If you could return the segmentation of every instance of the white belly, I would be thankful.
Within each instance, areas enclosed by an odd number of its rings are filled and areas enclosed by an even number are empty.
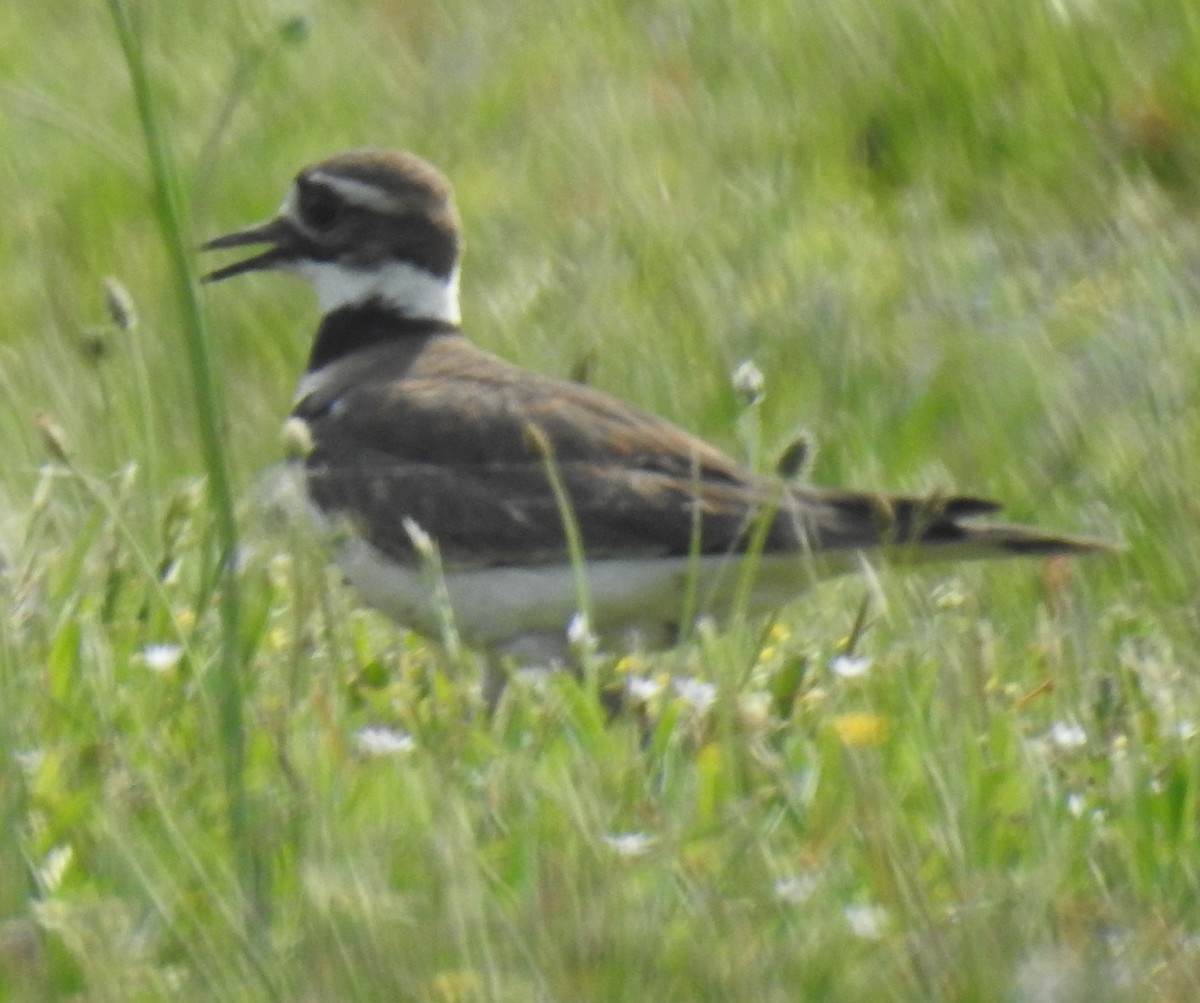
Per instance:
[[[651,647],[669,643],[677,624],[702,613],[722,616],[736,604],[746,559],[733,557],[598,560],[586,564],[585,585],[589,624],[602,641],[619,642],[631,633]],[[525,567],[450,569],[442,575],[456,630],[466,643],[503,652],[566,653],[566,627],[580,609],[580,592],[574,571],[568,564]],[[337,553],[338,566],[367,603],[420,633],[438,637],[442,621],[434,598],[438,581],[434,570],[399,566],[361,538],[342,540]],[[810,558],[798,554],[761,558],[745,601],[747,613],[780,607],[817,579],[858,566],[858,554],[846,552],[833,564],[825,558],[818,568]]]

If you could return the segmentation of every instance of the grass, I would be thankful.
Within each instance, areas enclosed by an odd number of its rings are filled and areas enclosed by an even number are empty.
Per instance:
[[[259,501],[316,309],[276,276],[205,295],[211,366],[189,357],[179,287],[158,231],[141,122],[107,7],[92,3],[68,20],[53,4],[0,6],[0,180],[6,324],[0,344],[0,606],[0,999],[829,1000],[1192,1000],[1196,995],[1200,545],[1195,542],[1200,432],[1196,198],[1200,185],[1200,15],[1184,2],[833,4],[327,4],[302,12],[264,1],[129,4],[178,192],[184,247],[269,213],[298,166],[351,144],[412,147],[454,179],[468,234],[463,310],[476,341],[541,372],[578,373],[766,466],[802,431],[813,439],[815,481],[910,490],[965,490],[1010,499],[1013,517],[1124,539],[1126,552],[1072,566],[1019,563],[851,578],[801,596],[772,626],[739,621],[659,657],[623,656],[606,670],[637,680],[647,700],[636,716],[608,724],[592,693],[567,677],[518,685],[494,721],[469,714],[468,682],[427,644],[360,609],[304,541],[291,539]],[[227,540],[192,388],[206,372],[222,390],[222,453],[237,511],[236,626],[219,611],[232,592],[216,575]],[[747,357],[765,372],[765,397],[748,412],[730,374]],[[245,723],[244,758],[230,750],[230,696]],[[106,306],[106,276],[115,278],[133,306]],[[245,821],[230,813],[231,769]]]

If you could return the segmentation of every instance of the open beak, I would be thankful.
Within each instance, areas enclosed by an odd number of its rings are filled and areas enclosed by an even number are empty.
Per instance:
[[[291,223],[284,217],[278,217],[265,223],[228,234],[209,241],[200,246],[204,251],[256,245],[269,245],[265,251],[210,272],[203,276],[203,282],[215,282],[243,273],[280,267],[295,259],[300,245],[299,235]]]

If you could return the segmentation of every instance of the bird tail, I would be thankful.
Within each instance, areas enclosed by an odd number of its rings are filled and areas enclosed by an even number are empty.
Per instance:
[[[801,492],[807,510],[814,504],[824,515],[806,530],[819,549],[852,550],[882,546],[892,560],[904,563],[991,558],[1007,556],[1046,557],[1060,555],[1099,553],[1115,549],[1112,543],[1093,537],[1047,531],[1031,526],[986,521],[1002,508],[997,502],[970,496],[928,497],[806,490]]]

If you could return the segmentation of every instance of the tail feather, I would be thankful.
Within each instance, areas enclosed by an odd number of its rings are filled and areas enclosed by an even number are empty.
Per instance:
[[[929,497],[840,492],[811,492],[805,500],[824,506],[828,518],[818,520],[817,531],[820,549],[861,549],[874,546],[885,546],[903,561],[950,560],[1010,556],[1043,556],[1098,553],[1115,549],[1112,543],[1092,537],[1048,531],[1027,525],[986,522],[979,518],[999,512],[1002,506],[994,501],[971,496]]]
[[[1096,538],[1073,534],[1058,533],[1020,524],[957,522],[955,526],[960,538],[956,541],[945,541],[953,549],[966,548],[966,556],[972,556],[976,551],[980,557],[1011,555],[1016,556],[1045,557],[1060,555],[1079,555],[1108,552],[1118,549],[1113,543]]]

